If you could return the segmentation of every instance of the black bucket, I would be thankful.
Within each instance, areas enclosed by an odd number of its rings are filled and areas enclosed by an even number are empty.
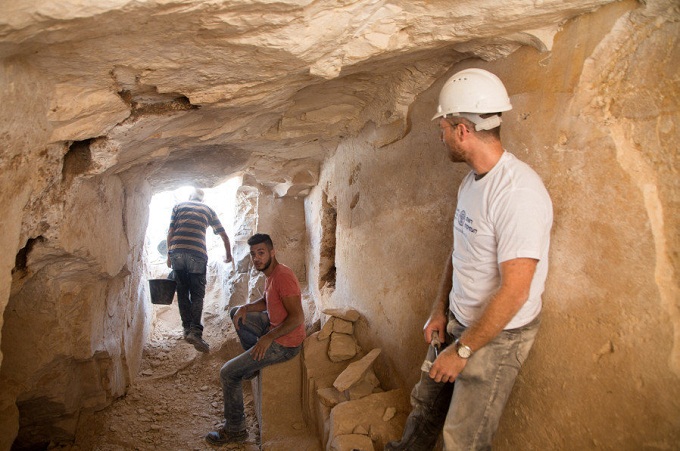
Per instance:
[[[149,282],[151,301],[154,304],[168,305],[172,303],[176,288],[176,284],[175,280],[169,279],[150,279]]]

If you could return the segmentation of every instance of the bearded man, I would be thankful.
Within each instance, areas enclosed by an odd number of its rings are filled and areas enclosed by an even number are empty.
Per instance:
[[[249,238],[250,254],[254,267],[266,275],[264,295],[256,301],[232,308],[230,314],[240,340],[245,352],[225,363],[219,372],[223,390],[225,423],[219,430],[208,433],[206,440],[209,444],[218,445],[245,441],[248,436],[245,421],[242,382],[257,375],[260,369],[273,364],[289,360],[299,353],[305,336],[304,315],[302,306],[300,285],[293,271],[288,267],[278,262],[270,235],[258,233]]]

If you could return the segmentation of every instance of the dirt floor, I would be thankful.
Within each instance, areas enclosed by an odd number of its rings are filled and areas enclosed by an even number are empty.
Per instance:
[[[176,300],[169,306],[154,306],[156,316],[150,338],[144,350],[144,357],[139,375],[126,396],[117,400],[109,407],[86,418],[81,418],[73,450],[99,450],[103,451],[134,450],[206,450],[215,448],[205,442],[204,436],[210,431],[218,429],[223,420],[223,405],[219,371],[223,363],[243,351],[230,321],[219,320],[217,316],[204,311],[204,339],[210,344],[211,350],[207,355],[197,351],[183,339]],[[254,409],[251,385],[247,381],[243,386],[249,436],[245,443],[224,446],[219,449],[254,451],[259,449],[259,430]]]

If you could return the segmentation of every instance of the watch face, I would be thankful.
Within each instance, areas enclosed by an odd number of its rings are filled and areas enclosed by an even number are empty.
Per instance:
[[[466,359],[467,359],[471,356],[472,352],[470,348],[466,346],[459,343],[458,342],[457,353],[461,358]]]

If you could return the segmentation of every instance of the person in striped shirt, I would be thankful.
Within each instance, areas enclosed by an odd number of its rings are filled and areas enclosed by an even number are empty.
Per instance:
[[[168,248],[167,266],[172,268],[177,285],[177,294],[180,314],[184,331],[184,338],[200,352],[209,352],[209,344],[202,339],[203,327],[201,320],[205,293],[207,265],[208,258],[206,244],[206,230],[210,226],[216,234],[222,238],[226,253],[225,262],[232,262],[232,257],[229,239],[214,210],[202,202],[204,197],[204,191],[195,188],[188,201],[178,203],[173,209],[167,238]]]

